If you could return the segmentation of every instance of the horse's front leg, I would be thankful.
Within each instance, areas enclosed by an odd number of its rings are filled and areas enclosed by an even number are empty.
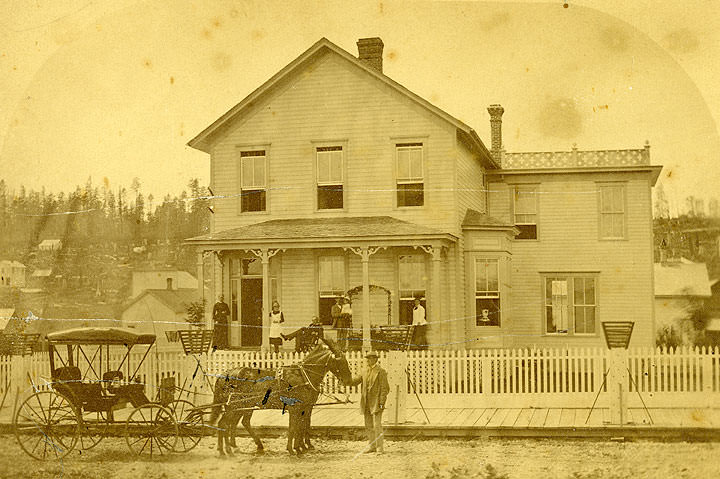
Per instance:
[[[225,423],[225,418],[224,414],[219,417],[217,424],[217,450],[220,457],[225,456],[224,448],[225,434],[226,436],[225,426],[224,421]]]
[[[311,442],[311,422],[312,408],[309,408],[306,412],[304,425],[303,432],[304,441],[305,445],[308,450],[313,450],[315,449]]]
[[[251,425],[252,410],[248,413],[244,413],[242,416],[242,424],[245,429],[251,437],[255,443],[257,447],[257,452],[260,453],[264,452],[264,447],[260,439],[256,434],[252,428]]]
[[[228,428],[226,432],[228,437],[228,447],[234,448],[236,449],[238,447],[236,443],[237,431],[237,427],[240,420],[242,416],[239,414],[235,414],[228,422]]]
[[[288,432],[287,444],[286,448],[288,452],[292,455],[294,454],[293,443],[296,428],[294,423],[295,423],[294,413],[291,412],[289,413]]]

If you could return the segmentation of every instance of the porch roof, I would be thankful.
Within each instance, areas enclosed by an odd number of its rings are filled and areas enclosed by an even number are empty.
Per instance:
[[[281,243],[291,245],[295,243],[299,246],[309,241],[315,244],[322,243],[342,242],[347,243],[350,239],[354,243],[399,240],[442,240],[454,242],[458,239],[454,235],[387,216],[364,217],[310,218],[282,219],[272,220],[187,239],[186,243],[193,245],[220,246],[251,246]]]

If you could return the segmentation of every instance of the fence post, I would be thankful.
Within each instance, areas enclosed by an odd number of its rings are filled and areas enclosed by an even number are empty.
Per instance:
[[[610,368],[608,376],[608,392],[610,400],[610,420],[612,424],[621,425],[625,423],[628,417],[627,407],[629,374],[628,376],[627,363],[628,357],[627,350],[619,348],[614,348],[609,350]]]
[[[702,369],[702,391],[705,393],[711,393],[713,389],[713,381],[712,374],[713,372],[711,350],[708,348],[707,350],[704,345],[701,351],[702,351],[701,367]]]
[[[389,394],[385,406],[386,412],[386,420],[394,424],[400,424],[406,422],[407,390],[407,380],[406,369],[408,364],[406,354],[400,351],[389,351],[388,353],[386,366],[388,375],[388,381],[390,388]]]
[[[481,393],[490,395],[491,391],[491,368],[490,359],[488,356],[488,350],[483,349],[485,350],[481,350],[481,389],[482,387]]]

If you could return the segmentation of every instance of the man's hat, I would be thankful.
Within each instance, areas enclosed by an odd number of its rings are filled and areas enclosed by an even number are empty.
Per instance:
[[[365,358],[376,357],[374,358],[379,358],[378,352],[370,350],[365,356]]]

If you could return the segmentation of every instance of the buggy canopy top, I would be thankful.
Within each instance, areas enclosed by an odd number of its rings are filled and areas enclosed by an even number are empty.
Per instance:
[[[125,329],[117,328],[99,328],[91,327],[89,328],[79,328],[55,332],[47,335],[48,341],[52,344],[91,345],[151,345],[156,341],[156,336],[152,334],[139,334]]]

